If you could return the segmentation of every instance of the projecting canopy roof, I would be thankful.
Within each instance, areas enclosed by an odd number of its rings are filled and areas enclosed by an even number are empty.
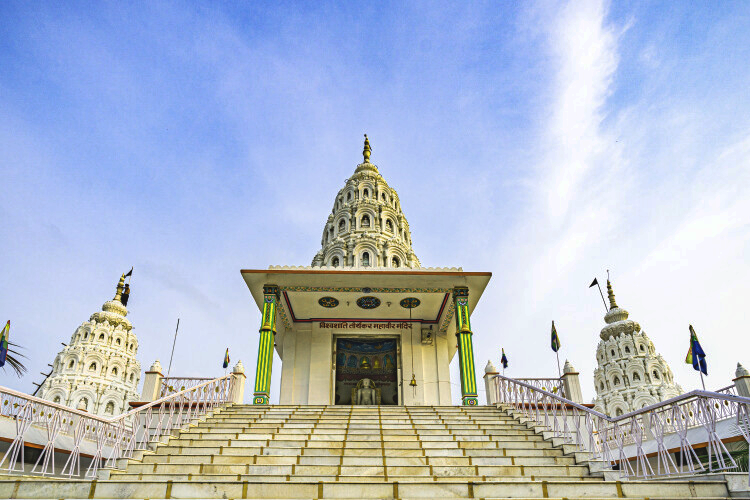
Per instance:
[[[376,323],[409,321],[410,310],[399,305],[403,299],[414,298],[419,299],[419,305],[411,310],[411,320],[426,325],[434,325],[435,330],[442,333],[454,333],[452,289],[458,286],[469,287],[469,307],[472,312],[491,277],[490,272],[466,272],[457,268],[437,269],[429,268],[396,270],[392,269],[351,269],[274,267],[266,270],[241,270],[242,275],[260,310],[263,303],[263,286],[267,284],[278,285],[281,295],[278,309],[277,326],[277,335],[283,335],[285,331],[301,327],[303,323],[350,322],[363,322]]]

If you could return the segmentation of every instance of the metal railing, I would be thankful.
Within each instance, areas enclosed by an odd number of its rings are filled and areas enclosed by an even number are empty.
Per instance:
[[[164,377],[161,381],[161,385],[159,395],[160,398],[194,387],[208,381],[214,380],[211,378],[183,377]]]
[[[517,378],[513,380],[519,381],[539,389],[553,393],[565,397],[562,378]]]
[[[148,449],[150,445],[202,416],[231,401],[235,380],[231,373],[166,396],[123,414],[109,419],[70,408],[0,386],[0,422],[5,425],[15,423],[15,437],[0,462],[0,470],[9,474],[24,473],[24,449],[28,439],[40,446],[44,444],[40,455],[30,472],[44,476],[56,474],[69,477],[81,477],[81,454],[91,457],[90,463],[85,473],[86,478],[94,479],[101,468],[116,468],[120,459],[132,457],[134,451]],[[69,456],[61,471],[55,472],[55,451],[69,451]]]
[[[705,468],[695,450],[694,443],[705,444],[708,454],[709,472],[717,472],[738,469],[737,464],[717,433],[717,425],[733,424],[745,440],[750,442],[750,399],[732,394],[704,391],[693,391],[621,416],[611,417],[525,382],[495,375],[491,387],[499,403],[509,405],[522,415],[536,422],[567,443],[575,445],[578,450],[590,452],[593,458],[602,460],[610,469],[619,470],[622,476],[646,478],[704,472]],[[673,451],[678,460],[672,458]]]

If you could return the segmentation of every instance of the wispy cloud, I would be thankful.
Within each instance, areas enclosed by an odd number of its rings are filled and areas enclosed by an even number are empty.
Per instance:
[[[748,341],[741,335],[750,270],[744,256],[748,255],[750,96],[747,92],[750,7],[739,4],[681,5],[633,4],[584,1],[561,3],[420,6],[357,4],[312,7],[220,4],[194,9],[168,3],[152,3],[147,7],[2,4],[0,22],[0,142],[0,225],[6,242],[0,266],[0,304],[14,322],[14,335],[29,347],[33,373],[53,359],[59,344],[109,296],[120,272],[136,264],[130,313],[141,341],[139,356],[144,365],[169,355],[176,317],[182,319],[173,373],[216,374],[226,346],[252,370],[257,349],[257,312],[238,270],[275,264],[308,264],[319,246],[321,232],[335,195],[360,158],[362,133],[373,138],[373,158],[390,184],[398,190],[414,235],[415,248],[425,266],[456,265],[495,273],[473,320],[479,369],[504,346],[511,359],[510,374],[549,376],[557,371],[548,344],[549,321],[556,319],[564,352],[581,372],[588,396],[603,308],[596,293],[585,286],[611,267],[619,301],[642,324],[687,387],[693,374],[682,369],[686,323],[694,321],[709,353],[713,380],[729,381],[738,352],[747,351]],[[201,348],[209,335],[216,362]],[[15,385],[28,390],[32,376]]]

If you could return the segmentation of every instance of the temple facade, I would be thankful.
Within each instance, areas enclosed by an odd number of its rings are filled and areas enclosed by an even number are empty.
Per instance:
[[[612,416],[618,416],[682,394],[682,388],[675,383],[672,371],[662,356],[656,352],[655,346],[638,323],[629,318],[629,312],[617,305],[611,283],[607,279],[607,285],[610,307],[604,318],[607,324],[600,332],[600,341],[597,348],[597,367],[594,372],[596,395],[594,402],[596,410]]]
[[[332,211],[324,225],[320,250],[309,267],[283,266],[242,270],[242,275],[262,314],[253,404],[268,405],[274,351],[282,358],[280,404],[348,405],[367,404],[400,405],[451,405],[450,361],[458,354],[461,380],[462,404],[478,405],[470,316],[491,277],[490,272],[466,272],[459,268],[423,268],[413,250],[410,230],[397,193],[385,180],[370,159],[372,148],[366,135],[362,160],[335,198]]]
[[[53,402],[105,416],[118,415],[128,410],[128,402],[138,400],[139,395],[137,389],[141,373],[140,364],[136,358],[138,341],[130,321],[126,318],[128,311],[126,307],[130,291],[123,275],[120,279],[113,299],[104,303],[101,310],[95,313],[75,330],[68,345],[63,348],[54,359],[51,375],[41,384],[37,396]]]

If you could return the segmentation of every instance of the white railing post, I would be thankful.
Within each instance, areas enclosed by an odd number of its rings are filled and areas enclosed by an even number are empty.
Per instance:
[[[141,400],[145,402],[150,402],[159,399],[161,391],[163,375],[161,372],[162,368],[158,359],[151,366],[149,370],[145,372],[142,392],[141,396]]]

